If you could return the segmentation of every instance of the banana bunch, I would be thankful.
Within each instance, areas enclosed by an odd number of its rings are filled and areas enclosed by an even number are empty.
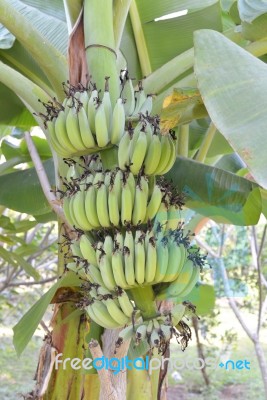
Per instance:
[[[192,247],[187,250],[187,258],[179,272],[174,280],[169,284],[159,291],[157,295],[157,300],[170,299],[181,300],[185,298],[192,291],[199,279],[200,273],[206,263],[206,255],[200,255],[199,250],[192,246]]]
[[[128,340],[133,340],[137,347],[140,343],[147,343],[149,349],[156,348],[163,353],[168,345],[173,335],[177,336],[175,325],[178,325],[179,323],[186,314],[186,306],[182,304],[177,304],[179,305],[174,306],[171,312],[163,313],[156,317],[142,322],[135,325],[130,325],[126,327],[120,332],[119,336],[115,345],[117,349],[124,342]]]
[[[125,133],[122,137],[118,145],[118,164],[121,170],[129,169],[135,176],[142,170],[147,175],[162,175],[168,172],[172,167],[176,158],[176,147],[171,133],[163,136],[160,132],[159,124],[157,118],[154,118],[141,116],[139,122],[134,129],[129,125]]]
[[[134,315],[134,308],[126,292],[120,288],[116,292],[111,292],[102,286],[95,285],[89,285],[89,289],[87,292],[87,297],[89,294],[88,304],[85,309],[91,319],[99,325],[103,327],[108,329],[112,329],[122,327],[131,322]]]
[[[159,209],[165,195],[166,190],[164,186],[158,183],[149,186],[148,178],[144,175],[140,175],[136,177],[129,171],[121,171],[120,169],[104,172],[102,170],[95,173],[86,173],[80,179],[74,177],[76,173],[75,168],[69,184],[63,196],[63,208],[67,219],[70,224],[76,228],[86,231],[96,229],[132,225],[136,226],[154,219]]]
[[[111,290],[118,286],[124,289],[130,289],[139,286],[155,285],[161,282],[171,282],[176,280],[180,276],[186,262],[187,254],[187,243],[180,228],[173,231],[169,231],[167,235],[162,236],[161,232],[154,233],[153,229],[145,231],[137,228],[134,234],[133,229],[127,228],[124,234],[118,231],[114,234],[106,234],[102,241],[93,241],[91,237],[87,234],[81,235],[78,241],[71,244],[71,251],[82,263],[83,259],[88,264],[87,268],[92,277],[93,281]]]
[[[49,133],[51,143],[56,152],[63,157],[79,156],[97,152],[108,146],[119,142],[124,133],[125,123],[125,112],[122,98],[118,98],[114,108],[112,106],[108,86],[108,79],[107,77],[104,92],[101,100],[98,90],[93,84],[91,90],[80,85],[77,87],[70,85],[67,91],[65,88],[66,97],[62,104],[55,100],[44,105],[47,111],[47,115],[41,114],[39,115],[45,118],[44,123]]]
[[[152,112],[153,95],[146,95],[142,85],[142,81],[138,81],[138,90],[135,91],[133,84],[132,79],[129,78],[129,74],[127,70],[122,70],[120,75],[121,85],[121,94],[124,100],[124,108],[126,117],[136,118],[139,114],[148,115]]]

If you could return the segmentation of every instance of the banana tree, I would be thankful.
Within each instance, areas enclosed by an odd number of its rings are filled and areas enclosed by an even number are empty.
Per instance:
[[[194,313],[194,306],[182,302],[194,287],[204,260],[190,242],[181,223],[185,218],[180,209],[185,200],[178,194],[184,192],[186,206],[206,217],[219,221],[243,225],[256,224],[265,205],[265,179],[258,151],[266,151],[262,139],[265,80],[255,86],[259,74],[264,74],[266,66],[249,53],[262,57],[267,50],[262,31],[257,24],[266,10],[249,15],[257,33],[256,37],[246,31],[245,2],[239,1],[240,16],[233,1],[223,11],[218,0],[204,0],[201,6],[195,1],[90,0],[41,2],[37,0],[0,0],[0,18],[2,35],[0,59],[1,100],[5,107],[1,107],[0,117],[2,125],[17,126],[25,129],[38,124],[45,134],[53,157],[44,162],[40,147],[27,131],[22,145],[16,149],[6,140],[1,149],[7,160],[2,168],[0,201],[2,205],[33,215],[38,221],[58,217],[60,246],[58,272],[60,279],[25,315],[14,329],[14,344],[19,355],[25,348],[49,304],[54,304],[54,314],[51,324],[52,330],[41,350],[37,374],[37,386],[28,398],[54,399],[58,398],[93,399],[109,396],[115,399],[164,397],[164,370],[153,373],[149,382],[143,371],[131,370],[127,374],[93,369],[83,370],[67,363],[63,365],[56,360],[58,353],[69,359],[112,357],[116,348],[116,358],[121,361],[128,353],[133,359],[145,355],[152,346],[170,351],[167,338],[179,334],[185,347],[191,331],[181,319],[185,312]],[[173,247],[173,257],[189,257],[189,263],[179,262],[185,273],[178,275],[176,262],[166,263],[166,245]],[[163,243],[157,257],[163,259],[162,268],[156,268],[155,251],[157,242]],[[13,166],[31,161],[33,167],[19,172]],[[177,290],[176,280],[182,276],[184,288]],[[134,252],[138,260],[133,267],[130,255]],[[235,24],[241,22],[243,30],[236,33]],[[155,180],[155,175],[165,175],[165,180]],[[22,187],[19,199],[15,195],[18,187]],[[112,267],[113,276],[108,266],[107,253]],[[163,234],[163,225],[172,235]],[[195,57],[193,47],[193,34],[195,30]],[[240,146],[240,133],[246,144]],[[257,130],[257,136],[251,135],[251,129]],[[127,273],[122,271],[123,262],[127,267]],[[134,333],[138,347],[131,339]],[[246,177],[235,173],[242,170]],[[145,258],[150,262],[149,268],[144,262]]]

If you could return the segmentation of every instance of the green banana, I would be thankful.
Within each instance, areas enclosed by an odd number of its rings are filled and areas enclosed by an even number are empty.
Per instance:
[[[158,166],[157,167],[155,173],[155,175],[162,175],[162,171],[163,171],[166,169],[171,157],[172,153],[172,148],[171,143],[168,136],[166,135],[161,135],[161,155]]]
[[[70,154],[77,152],[77,149],[71,142],[68,135],[66,125],[66,116],[65,112],[61,110],[58,115],[55,121],[55,135],[61,147],[67,151]]]
[[[121,139],[119,143],[118,150],[118,164],[120,169],[122,170],[126,170],[126,168],[129,164],[130,163],[129,148],[131,140],[131,135],[129,131],[129,130],[125,132]]]
[[[124,270],[124,257],[121,249],[115,249],[112,256],[112,269],[114,278],[117,285],[118,286],[124,289],[124,288],[128,288],[128,285],[125,277]]]
[[[124,133],[125,125],[125,113],[122,99],[120,98],[119,98],[116,103],[113,111],[112,120],[112,127],[111,129],[110,140],[112,144],[116,144],[119,143]]]
[[[138,139],[134,147],[133,153],[130,162],[130,170],[135,176],[139,173],[144,161],[147,149],[147,140],[145,130],[145,128],[142,128],[139,135]]]
[[[77,114],[78,118],[79,128],[82,141],[83,142],[86,149],[92,149],[92,148],[96,147],[96,143],[92,133],[90,129],[90,127],[86,111],[84,107],[81,107],[78,112]]]
[[[86,149],[83,142],[82,141],[79,126],[78,117],[75,108],[70,108],[66,118],[66,126],[68,137],[73,146],[78,150],[76,151],[82,151],[86,150]]]
[[[123,87],[122,93],[125,99],[126,100],[124,104],[125,114],[127,117],[132,115],[134,111],[135,105],[135,95],[133,86],[132,81],[131,79],[127,77],[125,83]]]
[[[112,298],[108,298],[103,301],[109,313],[112,317],[117,322],[122,326],[125,325],[130,322],[129,319],[129,317],[125,315],[121,309],[115,302]]]
[[[88,263],[93,265],[96,266],[98,265],[97,261],[96,254],[95,250],[88,236],[84,234],[80,238],[79,244],[80,248],[82,254],[84,259],[88,261]]]
[[[132,217],[133,205],[131,189],[129,184],[127,180],[126,182],[124,182],[122,186],[121,199],[121,223],[124,225],[128,225],[126,224],[131,223]]]
[[[88,231],[93,229],[93,227],[88,220],[86,215],[85,206],[85,191],[81,190],[75,194],[73,198],[73,201],[72,206],[76,221],[78,222],[78,227],[85,231]]]
[[[106,146],[109,142],[109,130],[104,101],[98,107],[96,112],[95,119],[95,127],[96,135],[97,145],[102,148]]]
[[[110,227],[110,223],[108,207],[108,190],[105,184],[103,182],[98,189],[97,192],[97,202],[96,206],[97,210],[97,215],[101,226],[104,227]]]
[[[145,278],[145,265],[146,261],[145,252],[144,239],[143,239],[141,231],[137,231],[136,233],[135,242],[135,257],[134,255],[135,261],[135,276],[136,282],[140,285],[144,284]]]
[[[150,175],[155,174],[156,171],[159,164],[160,159],[161,155],[161,143],[158,135],[153,133],[152,138],[150,144],[149,144],[147,152],[144,160],[144,164],[145,168],[144,167],[144,172],[146,175]]]
[[[147,283],[151,283],[154,281],[157,269],[157,251],[156,244],[154,238],[150,238],[148,242],[148,244],[146,252],[146,257],[145,276],[145,282]]]
[[[157,213],[162,211],[160,209],[163,196],[162,190],[161,190],[160,186],[156,184],[154,187],[152,194],[147,206],[146,210],[145,221],[151,220],[155,217]],[[164,212],[166,211],[164,207]]]
[[[91,225],[92,225],[93,229],[97,228],[101,225],[97,214],[97,189],[96,189],[94,184],[92,182],[90,185],[89,183],[85,196],[85,212],[88,220]]]
[[[113,263],[107,254],[103,254],[100,259],[99,262],[99,267],[104,284],[107,289],[112,290],[116,287],[116,282],[114,278],[112,267],[111,263]]]
[[[125,290],[118,288],[118,300],[121,308],[124,314],[129,317],[132,317],[134,310],[133,306]]]
[[[87,112],[88,120],[91,132],[94,134],[96,133],[95,125],[96,107],[97,109],[98,99],[98,91],[94,88],[89,99],[87,107]]]

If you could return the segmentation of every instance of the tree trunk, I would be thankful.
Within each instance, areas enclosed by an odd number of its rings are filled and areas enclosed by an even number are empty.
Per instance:
[[[264,386],[266,400],[267,398],[267,365],[265,356],[261,345],[259,341],[257,340],[254,341],[255,350],[259,365],[261,373]]]

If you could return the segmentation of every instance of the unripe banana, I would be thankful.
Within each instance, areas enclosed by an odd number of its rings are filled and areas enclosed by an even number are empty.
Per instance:
[[[144,188],[143,188],[141,184],[137,184],[136,187],[135,193],[134,206],[132,216],[132,221],[133,225],[138,225],[142,223],[145,219],[146,213],[147,207],[146,209],[148,191]]]
[[[180,297],[180,295],[184,290],[189,283],[193,274],[194,270],[194,262],[188,259],[184,265],[182,270],[178,277],[175,281],[171,282],[169,286],[161,291],[157,296],[158,300],[175,298]]]
[[[93,228],[97,228],[101,225],[97,214],[97,190],[94,185],[94,184],[90,184],[88,188],[87,189],[85,196],[85,211],[87,218],[89,222],[92,226]]]
[[[134,310],[133,306],[127,294],[124,290],[119,288],[118,291],[118,298],[120,306],[124,314],[128,316],[128,317],[132,317]]]
[[[129,340],[134,336],[134,332],[133,325],[131,324],[123,329],[119,334],[119,336],[115,344],[116,348],[120,347],[121,344]]]
[[[108,207],[108,190],[104,183],[102,183],[98,189],[97,192],[97,215],[100,223],[102,227],[110,227],[110,223]]]
[[[153,133],[152,138],[147,151],[144,162],[145,167],[144,172],[146,175],[150,175],[155,174],[156,171],[159,164],[160,159],[161,155],[161,143],[158,135]]]
[[[104,304],[104,303],[98,300],[95,300],[91,306],[93,311],[97,318],[105,324],[111,328],[117,328],[121,326],[121,324],[113,319],[108,311],[107,307]]]
[[[63,202],[63,209],[65,216],[67,220],[70,225],[74,226],[76,222],[73,220],[70,211],[70,198],[65,196]]]
[[[135,337],[137,343],[139,343],[145,340],[146,338],[147,324],[143,323],[143,324],[139,326],[136,330]]]
[[[183,259],[183,253],[181,249],[182,245],[178,245],[175,241],[171,240],[173,241],[169,241],[169,246],[168,251],[169,249],[168,265],[165,276],[163,280],[163,282],[171,282],[175,280],[178,276],[180,271],[181,260]]]
[[[157,260],[156,273],[154,279],[154,283],[157,283],[162,282],[165,276],[167,270],[168,264],[169,253],[168,250],[168,240],[167,238],[163,238],[160,240],[156,240]]]
[[[131,189],[129,184],[127,180],[122,186],[121,199],[121,221],[123,225],[127,225],[127,224],[131,223],[132,218],[133,204]]]
[[[119,143],[118,152],[118,164],[120,169],[122,170],[126,170],[126,168],[129,164],[130,163],[129,148],[131,139],[131,135],[129,131],[126,131],[124,135],[122,137]]]
[[[73,212],[75,216],[75,218],[78,223],[78,227],[84,231],[88,231],[93,229],[93,227],[88,220],[86,215],[85,206],[85,194],[83,190],[80,190],[79,192],[74,195],[72,206],[73,208]]]
[[[153,99],[152,95],[147,95],[147,96],[145,100],[141,106],[139,110],[139,113],[146,115],[150,115],[152,110],[153,104]]]
[[[96,266],[98,265],[97,261],[96,254],[95,250],[88,236],[84,234],[85,235],[82,235],[79,242],[80,248],[82,254],[84,259],[88,261],[88,263],[93,265]]]
[[[74,147],[70,140],[68,136],[66,125],[66,115],[64,111],[60,111],[55,121],[55,135],[58,142],[63,149],[63,150],[68,152],[70,154],[77,152],[77,151],[76,147]]]
[[[109,289],[110,290],[114,290],[115,286],[116,288],[116,283],[114,277],[111,263],[112,263],[111,259],[110,258],[107,254],[103,254],[100,259],[99,262],[99,267],[101,274],[105,287]]]
[[[108,298],[104,300],[105,307],[106,306],[109,313],[115,320],[116,321],[122,326],[125,325],[130,322],[129,319],[129,317],[124,314],[120,308],[115,302],[113,299],[109,298]]]
[[[125,277],[124,270],[124,257],[122,252],[120,249],[116,249],[113,253],[112,260],[112,269],[114,278],[117,285],[118,286],[124,289],[124,288],[128,288],[128,285]]]
[[[80,133],[78,118],[75,108],[70,108],[70,109],[66,118],[66,126],[68,137],[73,146],[74,147],[79,151],[84,151],[85,149],[84,143],[82,141]]]
[[[96,110],[98,102],[98,91],[95,89],[94,89],[91,94],[90,98],[88,102],[87,110],[88,120],[91,132],[92,132],[94,135],[96,131],[95,128],[95,122]]]
[[[125,114],[127,117],[132,115],[134,111],[135,105],[135,96],[132,80],[128,78],[126,78],[122,93],[125,99],[126,100],[124,104]]]
[[[108,193],[108,208],[111,225],[115,226],[119,226],[120,222],[120,211],[118,199],[120,198],[117,193],[114,187],[110,187]]]
[[[106,146],[109,142],[109,128],[106,113],[105,106],[103,102],[98,106],[96,113],[95,120],[95,126],[97,145],[102,148]]]
[[[157,173],[162,175],[167,173],[172,167],[173,166],[176,159],[176,148],[173,139],[169,136],[167,138],[170,143],[171,151],[171,153],[167,163],[165,167],[160,172]]]
[[[134,254],[135,250],[134,245],[134,240],[133,236],[132,231],[127,229],[125,235],[124,244],[124,248],[128,249],[130,251],[126,251],[124,256],[125,260],[125,277],[127,282],[129,286],[133,286],[136,284],[135,279],[135,263]]]
[[[163,194],[161,189],[159,185],[156,184],[154,187],[152,194],[147,206],[146,210],[145,221],[151,220],[155,217],[157,213],[161,211],[160,208],[162,200]]]
[[[144,240],[140,234],[140,236],[136,235],[135,242],[135,276],[136,282],[140,285],[144,284],[145,278],[145,265],[146,261],[145,252]]]
[[[146,258],[145,275],[145,279],[146,283],[151,283],[154,281],[156,273],[157,267],[157,253],[156,244],[153,238],[150,238],[149,241],[146,253]]]
[[[91,149],[95,147],[96,147],[96,145],[95,140],[91,131],[86,111],[84,107],[81,107],[78,112],[77,117],[78,115],[78,118],[80,133],[82,141],[83,142],[86,149]]]
[[[104,108],[106,117],[107,125],[107,129],[109,133],[110,133],[112,121],[112,107],[111,102],[110,93],[108,89],[108,80],[106,80],[106,87],[103,96],[102,101]]]
[[[139,173],[144,161],[147,149],[147,140],[145,130],[146,129],[142,128],[139,135],[138,139],[134,147],[133,153],[130,162],[131,162],[130,169],[132,173],[136,175]]]
[[[63,157],[68,157],[69,153],[69,151],[62,147],[57,138],[55,131],[55,125],[54,121],[46,121],[47,129],[49,132],[49,137],[52,147],[57,153]]]
[[[158,166],[157,167],[155,173],[157,175],[162,175],[162,170],[163,172],[166,168],[170,160],[170,158],[172,154],[172,146],[168,136],[166,135],[162,135],[161,138],[161,155]]]
[[[140,114],[140,110],[142,106],[145,102],[146,100],[146,96],[140,82],[139,86],[139,90],[135,92],[135,107],[133,113],[133,115],[138,115],[139,112]]]
[[[113,111],[112,120],[112,127],[110,136],[110,140],[112,144],[116,144],[119,143],[124,133],[125,125],[125,113],[123,103],[121,98],[119,98],[116,103]]]

